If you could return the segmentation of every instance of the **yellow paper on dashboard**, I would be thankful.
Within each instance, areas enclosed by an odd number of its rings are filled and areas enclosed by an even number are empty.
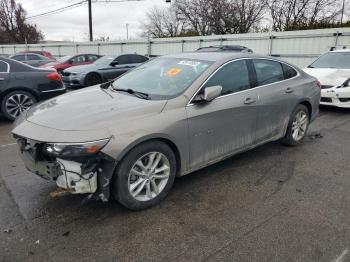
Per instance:
[[[173,68],[169,69],[166,73],[166,76],[169,77],[175,77],[183,70],[180,68]]]

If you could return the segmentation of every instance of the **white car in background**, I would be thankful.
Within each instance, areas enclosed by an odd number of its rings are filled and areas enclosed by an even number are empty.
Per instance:
[[[321,84],[321,100],[320,104],[345,108],[350,108],[350,49],[342,49],[329,52],[321,56],[307,68],[304,69],[305,72],[319,80]]]

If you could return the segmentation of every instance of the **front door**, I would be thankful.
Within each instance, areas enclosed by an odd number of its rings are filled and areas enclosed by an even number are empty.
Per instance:
[[[257,109],[258,97],[256,89],[251,89],[251,75],[248,69],[246,60],[239,60],[228,63],[215,73],[206,83],[202,88],[218,85],[223,86],[222,95],[211,102],[196,104],[188,104],[187,109],[189,132],[191,170],[206,165],[211,162],[218,160],[236,152],[238,152],[253,145],[255,141],[255,129],[257,117]]]

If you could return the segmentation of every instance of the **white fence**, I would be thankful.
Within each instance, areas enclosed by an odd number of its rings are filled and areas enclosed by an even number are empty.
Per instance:
[[[151,39],[147,40],[143,39],[113,42],[93,42],[46,44],[14,45],[0,45],[0,54],[13,54],[17,52],[28,50],[43,50],[51,52],[55,56],[73,55],[80,53],[95,53],[103,55],[126,53],[135,53],[153,55],[161,55],[192,51],[204,46],[217,45],[243,45],[252,49],[257,53],[275,56],[295,64],[301,67],[306,66],[322,53],[329,51],[331,47],[343,48],[350,47],[350,28],[338,28],[334,29],[328,29],[297,31],[283,32],[255,33],[228,35],[217,35],[198,37],[174,38]]]

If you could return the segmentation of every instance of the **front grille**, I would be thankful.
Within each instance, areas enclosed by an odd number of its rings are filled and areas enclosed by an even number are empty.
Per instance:
[[[350,98],[339,98],[340,102],[350,102]]]
[[[329,89],[333,87],[334,86],[328,85],[321,85],[321,89]]]
[[[332,99],[327,97],[321,97],[321,102],[332,103]]]

